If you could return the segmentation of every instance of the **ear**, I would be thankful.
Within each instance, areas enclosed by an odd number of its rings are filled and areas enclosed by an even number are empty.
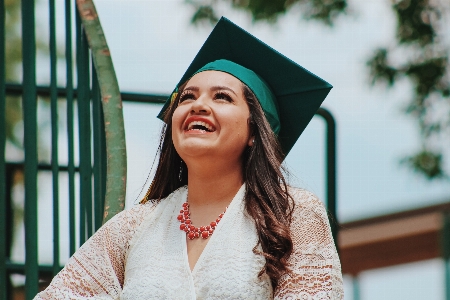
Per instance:
[[[255,141],[255,136],[250,136],[250,137],[248,141],[248,146],[251,147],[254,145]]]

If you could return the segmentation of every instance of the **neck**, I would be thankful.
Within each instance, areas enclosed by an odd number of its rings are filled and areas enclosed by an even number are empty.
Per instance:
[[[243,174],[241,161],[236,164],[227,165],[225,164],[220,167],[216,164],[215,165],[207,164],[211,167],[205,167],[205,164],[200,164],[188,165],[188,197],[190,205],[216,205],[226,207],[231,201],[243,183]]]

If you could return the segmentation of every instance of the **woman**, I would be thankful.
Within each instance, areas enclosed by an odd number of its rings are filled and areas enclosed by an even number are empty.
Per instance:
[[[221,19],[159,115],[166,124],[162,134],[158,167],[149,191],[140,205],[119,214],[102,227],[71,259],[46,290],[38,295],[37,299],[307,299],[342,299],[343,295],[339,261],[330,231],[326,213],[320,201],[308,191],[288,187],[282,173],[282,161],[328,92],[331,86],[273,50],[227,20]],[[292,85],[282,86],[292,78],[305,78],[301,89],[303,99],[286,105],[298,92],[292,92]],[[266,68],[272,63],[286,71],[294,65],[294,71],[283,74],[272,68],[268,71],[254,72],[261,64],[257,55],[262,55],[267,59]],[[234,37],[233,45],[240,44],[235,52],[224,36]]]

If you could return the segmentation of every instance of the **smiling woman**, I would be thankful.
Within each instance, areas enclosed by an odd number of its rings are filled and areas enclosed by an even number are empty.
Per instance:
[[[75,254],[46,290],[38,295],[37,299],[298,299],[343,299],[341,269],[324,207],[314,195],[306,191],[288,186],[283,175],[282,161],[331,89],[330,85],[272,49],[227,20],[222,18],[158,115],[166,124],[162,131],[159,160],[154,180],[140,205],[119,214],[107,223],[86,243]]]

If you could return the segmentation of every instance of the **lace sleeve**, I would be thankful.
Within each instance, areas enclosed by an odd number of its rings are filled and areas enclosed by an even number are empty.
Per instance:
[[[275,292],[275,299],[301,299],[307,300],[330,299],[343,299],[343,286],[340,262],[335,247],[331,233],[330,227],[325,209],[323,205],[317,197],[308,191],[297,189],[291,189],[290,192],[295,201],[295,205],[291,227],[291,232],[293,243],[293,252],[288,261],[288,266],[292,272],[282,276]]]
[[[54,278],[48,287],[34,298],[35,300],[46,299],[119,299],[120,294],[123,286],[124,276],[124,262],[129,242],[142,220],[145,214],[149,213],[153,208],[154,204],[147,203],[119,213],[104,225],[81,247],[77,251],[69,260],[64,268]]]

